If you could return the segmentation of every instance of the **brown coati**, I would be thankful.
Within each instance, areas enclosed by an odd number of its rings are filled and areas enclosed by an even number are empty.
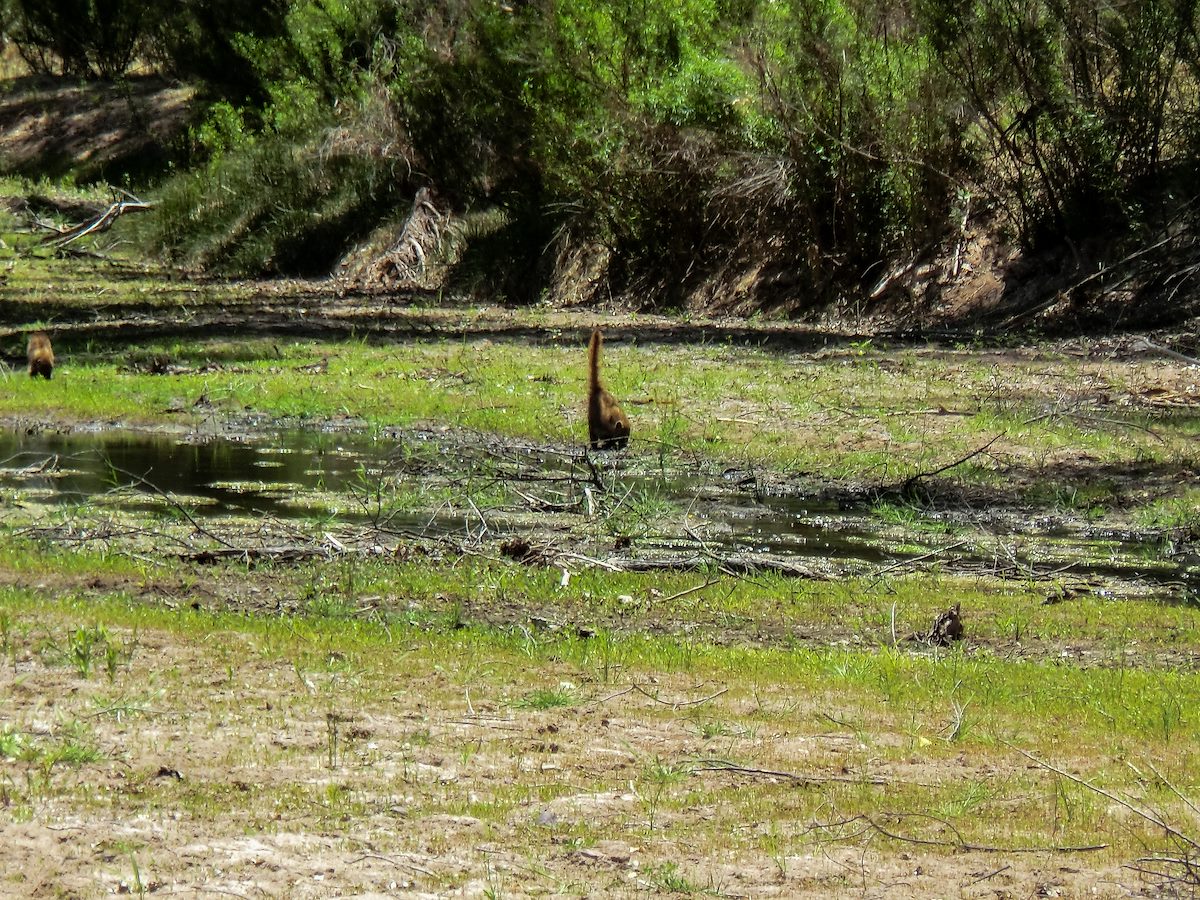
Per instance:
[[[630,434],[630,422],[611,393],[602,387],[599,378],[599,357],[602,340],[600,329],[594,329],[591,335],[588,353],[589,376],[588,383],[588,417],[589,441],[592,449],[625,448]]]
[[[35,377],[40,375],[47,379],[51,378],[54,362],[54,356],[50,340],[44,332],[37,332],[30,335],[27,346],[27,356],[30,376]]]

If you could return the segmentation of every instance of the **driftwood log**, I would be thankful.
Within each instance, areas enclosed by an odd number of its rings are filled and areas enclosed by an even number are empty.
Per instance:
[[[126,212],[143,211],[152,208],[152,204],[141,200],[133,195],[118,188],[117,191],[123,196],[115,201],[106,209],[86,221],[64,230],[53,229],[54,233],[44,237],[42,242],[61,248],[88,235],[101,233],[108,230],[116,219]]]

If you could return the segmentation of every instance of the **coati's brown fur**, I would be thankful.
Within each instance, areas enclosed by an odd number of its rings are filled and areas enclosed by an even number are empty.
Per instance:
[[[35,377],[40,375],[49,380],[52,374],[55,360],[50,340],[44,332],[37,332],[30,335],[27,346],[27,356],[30,376]]]
[[[588,382],[588,417],[589,441],[592,449],[625,448],[630,435],[630,422],[611,393],[602,387],[599,378],[599,357],[602,340],[600,329],[594,329],[591,335],[588,352],[589,377]]]

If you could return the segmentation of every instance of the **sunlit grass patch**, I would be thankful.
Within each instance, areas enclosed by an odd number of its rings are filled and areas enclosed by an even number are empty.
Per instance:
[[[103,352],[63,358],[64,373],[74,377],[39,387],[39,406],[72,417],[120,416],[145,421],[195,416],[198,403],[233,414],[249,409],[275,417],[326,418],[350,413],[376,425],[450,421],[462,426],[545,440],[580,439],[582,424],[583,359],[579,349],[543,346],[534,354],[523,345],[425,342],[394,348],[352,342],[340,345],[311,342],[284,345],[265,340],[233,345],[226,340],[211,346],[140,348],[142,357],[165,356],[185,369],[186,374],[147,375],[105,365]],[[906,396],[904,385],[891,384],[877,399],[893,410],[919,405],[914,420],[882,418],[862,405],[861,388],[835,369],[816,373],[823,385],[797,395],[788,390],[787,363],[775,355],[747,350],[737,362],[713,369],[696,369],[696,356],[713,351],[695,347],[672,365],[656,350],[613,345],[606,377],[612,390],[634,404],[635,434],[675,452],[701,449],[713,455],[754,458],[794,467],[824,469],[835,476],[902,480],[906,476],[937,468],[977,441],[1004,434],[1002,447],[1026,445],[1030,460],[1069,447],[1120,460],[1133,442],[1124,434],[1011,416],[956,419],[957,429],[921,410],[953,402],[953,394]],[[655,384],[642,377],[642,390],[632,384],[652,353]],[[756,400],[745,399],[740,385],[749,380],[759,385]],[[819,392],[830,396],[824,407],[805,399]],[[740,397],[738,409],[722,414],[729,397]],[[300,371],[328,359],[325,371]],[[681,416],[678,398],[687,398],[687,413]],[[778,440],[790,428],[794,441]]]
[[[1200,525],[1200,488],[1187,487],[1177,496],[1157,500],[1139,509],[1135,515],[1135,521],[1142,527],[1168,529],[1197,529]]]

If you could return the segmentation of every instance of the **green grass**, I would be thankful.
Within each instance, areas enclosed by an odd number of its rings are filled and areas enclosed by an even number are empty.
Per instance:
[[[118,595],[49,601],[52,607],[81,621],[68,635],[107,633],[113,629],[167,628],[193,638],[231,632],[247,635],[264,659],[293,659],[301,669],[328,673],[361,665],[365,658],[411,640],[420,640],[419,654],[459,673],[481,666],[497,675],[532,657],[545,663],[558,659],[598,684],[616,656],[622,671],[649,670],[748,684],[764,679],[796,696],[812,691],[846,693],[873,710],[924,710],[935,719],[944,714],[953,698],[968,703],[987,724],[985,741],[1009,735],[1049,740],[1076,732],[1100,741],[1106,734],[1135,741],[1156,736],[1165,744],[1178,736],[1191,737],[1200,724],[1182,704],[1200,688],[1200,674],[1122,665],[1084,669],[1047,662],[1008,660],[989,652],[928,654],[882,646],[864,650],[747,648],[679,638],[611,634],[589,639],[568,632],[546,633],[533,640],[526,631],[482,626],[443,628],[428,618],[409,624],[401,617],[378,621],[334,617],[263,618],[170,609],[137,603]],[[513,699],[517,707],[548,709],[580,702],[576,687],[541,685]],[[17,631],[47,599],[27,590],[0,589],[0,605]],[[1185,609],[1154,615],[1163,631],[1177,637],[1180,625],[1194,626],[1195,613]],[[1104,610],[1097,605],[1074,612],[1069,626],[1047,622],[1048,635],[1061,628],[1078,637],[1077,623],[1090,621]],[[46,658],[55,664],[75,670],[73,659],[53,652]],[[1136,617],[1126,617],[1130,633],[1146,634]],[[84,678],[101,676],[98,669],[78,673]],[[44,632],[37,626],[27,629],[31,638]]]
[[[431,541],[407,554],[203,566],[176,558],[177,541],[198,541],[195,525],[164,500],[151,514],[106,502],[43,508],[33,487],[0,496],[0,667],[0,704],[14,711],[0,728],[0,753],[13,776],[0,783],[0,821],[35,822],[62,808],[83,819],[180,816],[199,832],[295,830],[336,834],[381,853],[451,854],[484,844],[513,847],[562,894],[629,886],[624,872],[586,878],[561,865],[564,853],[621,839],[644,850],[639,886],[664,893],[745,892],[695,858],[751,860],[787,881],[805,858],[829,845],[859,847],[866,815],[911,838],[947,840],[946,820],[967,843],[1008,846],[1113,845],[1105,860],[1118,865],[1159,844],[1156,832],[1137,821],[1113,822],[1108,800],[1021,757],[1018,748],[1187,819],[1184,804],[1140,763],[1151,760],[1187,797],[1197,796],[1200,676],[1184,664],[1200,652],[1200,611],[1153,586],[1106,591],[1071,573],[1072,562],[1101,563],[1125,551],[1101,534],[1051,581],[990,572],[1021,549],[1021,526],[1033,513],[1183,532],[1146,547],[1146,566],[1169,576],[1170,550],[1196,526],[1195,412],[1133,406],[1095,417],[1076,412],[1098,378],[1114,392],[1142,376],[1035,350],[1007,354],[855,345],[811,354],[722,345],[614,342],[606,348],[606,381],[634,418],[633,490],[600,496],[601,516],[551,522],[562,547],[602,555],[621,537],[658,537],[687,522],[687,508],[649,477],[732,465],[772,482],[800,472],[816,483],[895,484],[958,460],[1000,435],[988,452],[871,507],[879,541],[929,558],[827,579],[728,574],[717,559],[693,571],[611,572],[566,555],[551,565],[507,560],[488,542],[459,552]],[[0,415],[30,425],[79,421],[168,425],[350,422],[369,431],[447,425],[540,442],[582,443],[583,346],[555,330],[580,324],[539,309],[514,320],[540,329],[538,342],[484,336],[510,313],[436,305],[393,311],[398,323],[428,316],[445,331],[394,341],[206,337],[114,343],[61,328],[58,371],[50,383],[6,373]],[[14,298],[63,321],[103,304],[186,317],[223,304],[235,311],[253,306],[253,287],[168,281],[149,269],[118,280],[103,266],[30,259],[25,248],[9,276]],[[412,450],[390,482],[365,469],[347,493],[319,492],[319,519],[288,526],[284,540],[336,526],[338,509],[394,512],[522,506],[491,460],[454,472]],[[997,534],[939,516],[950,485],[963,506],[1009,503],[1013,532]],[[908,640],[954,602],[962,607],[966,646],[936,649]],[[502,894],[521,870],[467,855],[474,881]],[[944,572],[936,549],[961,542],[975,553],[978,575]],[[179,856],[137,846],[136,877]],[[892,840],[871,831],[889,855],[951,852]],[[463,887],[443,870],[419,878],[433,892]],[[0,339],[0,349],[20,360],[22,325]],[[179,368],[176,374],[148,374],[157,357]],[[581,812],[570,805],[581,796],[608,798]]]
[[[384,622],[421,628],[485,620],[492,614],[518,609],[556,622],[622,630],[656,628],[678,633],[686,623],[693,635],[710,641],[763,642],[790,647],[799,635],[813,635],[817,641],[855,640],[867,647],[884,647],[915,632],[923,633],[942,610],[956,602],[961,605],[969,640],[1000,655],[1019,645],[1053,654],[1057,647],[1080,643],[1095,652],[1094,663],[1121,665],[1128,646],[1147,654],[1161,650],[1200,651],[1200,616],[1194,607],[1155,596],[1094,591],[1073,582],[1025,582],[931,572],[809,580],[762,573],[748,579],[717,572],[612,572],[597,568],[578,568],[564,588],[561,569],[479,557],[451,556],[440,560],[418,555],[409,561],[360,559],[220,568],[216,584],[228,584],[230,609],[283,592],[311,616],[355,624],[364,614]],[[47,548],[26,540],[13,540],[0,553],[0,570],[20,574],[56,571],[56,583],[85,601],[89,582],[153,586],[159,579],[186,593],[215,576],[179,563],[148,567],[119,556]],[[86,647],[99,671],[106,671],[111,657],[120,665],[137,649],[99,631],[54,636],[49,645],[62,659],[72,659],[71,646]],[[16,625],[0,617],[0,644]]]
[[[1080,386],[1103,380],[1117,393],[1129,378],[1121,366],[1085,363],[1044,352],[998,353],[852,346],[812,354],[713,344],[651,345],[618,340],[605,348],[605,379],[633,417],[635,448],[647,456],[690,454],[827,478],[889,484],[945,466],[1000,436],[991,451],[953,470],[953,477],[985,484],[1005,484],[1010,466],[1042,481],[1036,500],[1087,513],[1131,502],[1113,483],[1058,471],[1063,461],[1082,458],[1091,469],[1191,466],[1200,419],[1193,411],[1138,409],[1092,411]],[[579,322],[540,309],[516,314],[450,305],[392,307],[395,323],[420,322],[451,334],[383,342],[371,337],[326,341],[195,336],[181,341],[139,340],[132,325],[116,345],[61,329],[55,335],[59,365],[53,382],[29,384],[19,370],[7,376],[11,389],[0,392],[0,415],[72,420],[192,424],[206,417],[258,415],[304,422],[350,416],[371,428],[447,424],[541,441],[581,443],[583,436],[584,342],[555,340],[556,329]],[[10,299],[29,302],[32,320],[0,342],[12,358],[21,358],[26,328],[55,327],[100,306],[115,316],[129,305],[179,324],[214,311],[253,318],[258,298],[252,285],[188,282],[147,266],[120,271],[97,261],[57,261],[16,249],[6,286]],[[514,322],[545,329],[546,339],[538,343],[471,337]],[[318,305],[323,299],[304,292],[268,298],[276,307]],[[158,358],[181,368],[178,374],[147,375],[147,363]],[[327,359],[327,372],[304,369]]]
[[[1135,520],[1142,527],[1165,529],[1190,529],[1194,531],[1200,528],[1200,488],[1185,487],[1178,496],[1170,497],[1152,502],[1138,511]]]
[[[692,696],[724,691],[712,706],[727,725],[707,733],[710,738],[730,738],[719,757],[736,765],[794,765],[766,750],[760,734],[823,732],[833,721],[850,724],[863,756],[846,758],[850,771],[863,771],[865,781],[834,786],[828,799],[847,811],[872,808],[879,800],[865,773],[914,756],[932,764],[962,753],[985,759],[1009,757],[1011,744],[1051,759],[1068,747],[1073,755],[1092,758],[1095,773],[1122,785],[1129,771],[1103,761],[1147,757],[1177,773],[1195,771],[1200,722],[1192,713],[1200,682],[1196,673],[1121,668],[1081,669],[1057,664],[1012,661],[954,651],[932,656],[897,650],[752,650],[638,635],[596,641],[564,635],[533,642],[511,631],[476,628],[442,630],[306,617],[286,619],[220,615],[139,605],[117,596],[73,602],[10,589],[0,597],[2,609],[33,636],[60,621],[71,631],[97,627],[168,633],[184,645],[228,649],[224,655],[234,673],[256,660],[294,665],[314,685],[307,693],[318,708],[373,707],[412,679],[429,681],[435,697],[450,697],[467,685],[477,704],[508,695],[518,709],[544,712],[589,706],[611,692],[598,678],[606,654],[620,654],[622,683],[671,682],[649,706],[687,733],[695,711],[672,712],[672,703],[686,699],[678,679],[704,686]],[[988,834],[990,810],[1014,803],[1028,787],[1028,775],[1013,775],[1017,783],[951,780],[937,787],[897,784],[888,791],[888,809],[929,809],[956,822],[970,838]],[[678,828],[677,815],[708,791],[695,783],[719,777],[699,774],[697,767],[713,754],[699,750],[693,761],[675,755],[645,758],[637,779],[645,828]],[[724,814],[747,821],[815,813],[807,801],[768,786],[728,796],[736,807]],[[182,794],[159,787],[147,801],[175,803],[205,817],[217,815],[236,800],[214,786],[183,786]],[[36,751],[38,761],[82,766],[99,758],[87,732],[68,730]],[[227,761],[232,768],[325,757],[326,745],[318,740],[310,750],[269,752],[231,744]],[[317,801],[329,821],[363,815],[369,801],[352,791],[327,793]],[[1105,820],[1104,808],[1082,791],[1074,797],[1073,835],[1099,834]],[[244,688],[201,701],[201,708],[234,722],[246,719]],[[181,689],[201,673],[167,667],[152,679],[169,689],[152,706],[171,706],[172,682]],[[490,815],[500,820],[531,796],[529,784],[490,801]],[[1044,837],[1044,822],[1037,815],[1005,828],[1016,839]],[[557,670],[581,681],[582,690],[536,686],[541,673]],[[28,741],[6,733],[6,753],[34,761]],[[337,758],[356,760],[367,750],[361,738],[348,737]],[[122,671],[119,683],[127,694],[147,679],[147,672]],[[315,800],[311,788],[299,788],[286,806]],[[783,807],[768,815],[763,804],[782,801]],[[676,823],[663,826],[663,813],[673,810]],[[255,803],[253,793],[235,803]]]
[[[1135,431],[1036,417],[1044,398],[1027,394],[1010,398],[1015,409],[1000,416],[977,413],[953,420],[927,410],[956,406],[970,410],[986,401],[952,381],[931,381],[945,367],[941,358],[922,359],[911,377],[866,378],[832,358],[794,359],[762,351],[696,347],[671,355],[656,347],[611,345],[608,351],[607,382],[631,410],[641,453],[692,453],[839,478],[892,482],[945,465],[1000,434],[1000,458],[1037,470],[1068,450],[1098,465],[1187,463],[1194,418],[1150,423],[1159,438]],[[139,349],[137,356],[162,356],[195,374],[153,375],[127,370],[127,348],[79,348],[60,338],[55,380],[28,385],[19,372],[9,376],[12,389],[0,396],[0,415],[28,415],[31,409],[53,419],[187,424],[214,411],[232,418],[250,413],[298,420],[329,419],[350,414],[372,427],[445,424],[539,440],[580,442],[584,433],[582,348],[433,339],[393,346],[353,342],[203,341],[185,346],[148,344]],[[1057,486],[1050,467],[1044,499],[1075,509],[1109,501],[1112,491],[1104,485]],[[987,481],[993,466],[955,472]],[[302,368],[328,358],[328,372],[308,373]],[[226,367],[200,371],[213,362]]]
[[[371,837],[378,853],[455,855],[465,844],[448,822],[475,822],[465,841],[486,833],[558,872],[559,846],[587,848],[622,839],[642,847],[645,871],[660,890],[706,889],[722,882],[670,848],[782,865],[818,846],[856,846],[866,816],[909,838],[1003,846],[1111,844],[1106,860],[1123,861],[1159,844],[1159,836],[1136,821],[1113,822],[1109,804],[1081,786],[1029,765],[1017,747],[1113,790],[1142,797],[1174,817],[1187,814],[1172,792],[1137,775],[1150,763],[1185,794],[1197,795],[1200,674],[1125,658],[1123,648],[1160,643],[1177,651],[1200,645],[1193,609],[1086,597],[1042,607],[1041,590],[935,576],[822,584],[777,578],[723,579],[659,611],[675,620],[720,623],[741,617],[813,627],[824,617],[867,641],[861,646],[768,646],[718,641],[719,630],[662,635],[627,621],[631,603],[651,614],[657,601],[698,582],[696,575],[580,572],[565,592],[552,573],[513,563],[465,559],[439,564],[377,562],[330,566],[208,568],[204,581],[218,592],[235,583],[249,596],[291,597],[305,585],[344,604],[294,616],[172,607],[120,590],[68,586],[87,579],[78,561],[53,587],[0,589],[6,666],[20,666],[21,678],[0,683],[0,701],[13,711],[0,740],[12,776],[0,790],[0,821],[31,822],[64,807],[82,822],[109,817],[176,816],[204,832],[272,833],[283,817],[290,832],[363,834],[379,816],[404,818],[406,829]],[[557,610],[567,622],[586,609],[618,611],[623,628],[600,627],[594,635],[465,621],[447,609],[497,595],[520,607]],[[932,652],[886,644],[893,602],[903,628],[950,598],[964,603],[972,646]],[[1092,666],[1064,664],[1055,652],[1031,659],[1002,654],[1013,617],[1024,617],[1023,638],[1102,647]],[[92,554],[95,571],[130,589],[192,577],[179,562],[144,571]],[[21,541],[4,551],[6,571],[51,571],[74,554]],[[131,649],[110,674],[97,664],[83,671],[63,649],[80,642]],[[35,731],[36,695],[53,691],[59,723],[49,735]],[[123,760],[123,779],[100,792],[110,757]],[[591,813],[570,812],[577,796],[612,798]],[[174,855],[145,853],[138,865],[170,869]],[[363,615],[354,599],[368,593],[384,599]],[[436,875],[425,886],[448,891],[458,880]],[[915,852],[910,844],[884,842],[879,853]],[[159,774],[160,758],[184,777]]]

